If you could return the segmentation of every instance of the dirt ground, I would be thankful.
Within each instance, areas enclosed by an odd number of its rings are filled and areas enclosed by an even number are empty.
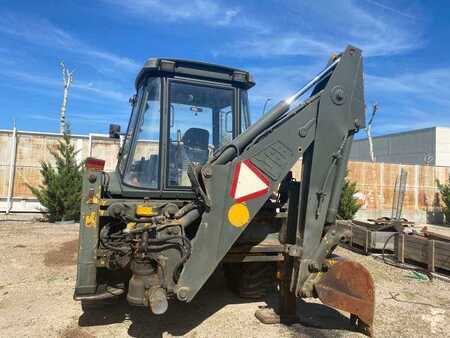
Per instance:
[[[255,310],[266,303],[246,302],[236,297],[227,289],[221,271],[214,274],[191,304],[173,302],[165,315],[159,317],[150,314],[146,309],[132,308],[124,302],[89,314],[83,313],[79,303],[72,300],[76,270],[75,266],[78,226],[73,224],[58,225],[41,223],[0,221],[0,337],[68,337],[72,338],[105,337],[169,337],[173,336],[204,337],[363,337],[358,333],[351,331],[347,315],[314,302],[309,303],[299,302],[298,311],[301,317],[301,323],[290,326],[260,324],[254,316]],[[344,249],[339,249],[339,254],[357,260],[368,268],[373,275],[376,287],[375,337],[450,337],[450,283],[440,280],[422,281],[412,278],[407,271],[386,265],[372,257],[362,256]]]

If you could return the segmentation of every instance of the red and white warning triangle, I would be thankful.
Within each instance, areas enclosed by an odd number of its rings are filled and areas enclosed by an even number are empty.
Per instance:
[[[249,160],[245,160],[237,163],[234,169],[230,195],[237,202],[243,202],[264,195],[269,191],[270,183],[269,179]]]

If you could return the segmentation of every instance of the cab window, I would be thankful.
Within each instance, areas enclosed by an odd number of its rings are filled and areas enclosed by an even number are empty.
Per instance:
[[[171,187],[187,187],[191,185],[187,175],[187,170],[190,164],[203,165],[215,150],[225,143],[231,141],[233,134],[233,124],[234,108],[233,103],[234,89],[217,87],[178,81],[171,81],[169,85],[169,125],[168,162],[167,185]]]

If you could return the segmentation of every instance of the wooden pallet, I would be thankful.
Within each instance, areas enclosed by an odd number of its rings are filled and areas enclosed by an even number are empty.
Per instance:
[[[350,249],[361,251],[366,254],[383,249],[383,247],[388,237],[395,233],[391,231],[378,231],[365,226],[364,222],[356,221],[352,221],[354,222],[347,224],[351,231],[350,241],[348,245]],[[394,249],[394,241],[390,240],[386,245],[386,249],[393,251]]]
[[[434,273],[436,269],[440,269],[450,271],[450,242],[437,240],[417,235],[399,234],[396,239],[395,250],[398,261],[402,263],[406,261],[413,261],[427,266],[427,270]]]

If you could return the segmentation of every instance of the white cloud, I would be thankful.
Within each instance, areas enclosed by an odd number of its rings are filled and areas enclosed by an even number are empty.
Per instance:
[[[388,6],[384,4],[374,0],[363,0],[372,5],[391,12],[409,19],[415,20],[417,18],[416,17],[408,12],[402,11],[390,6]]]
[[[429,69],[412,72],[398,74],[390,76],[384,76],[366,75],[367,85],[370,90],[382,94],[387,94],[394,98],[397,95],[406,95],[411,101],[419,98],[426,99],[432,102],[445,106],[450,110],[450,88],[447,83],[450,83],[450,68],[429,68]]]
[[[349,33],[348,37],[351,42],[363,49],[365,56],[377,56],[398,54],[418,48],[422,46],[423,42],[415,24],[409,20],[404,20],[395,15],[387,15],[363,7],[353,1],[344,2],[343,13],[347,13],[346,17],[348,25],[346,29]]]
[[[62,49],[79,55],[86,58],[93,65],[97,66],[100,61],[107,62],[109,65],[134,72],[140,67],[134,60],[129,58],[120,56],[103,50],[98,49],[84,42],[46,20],[20,16],[10,12],[2,12],[0,15],[0,33],[14,36],[22,39],[32,44]]]
[[[405,73],[393,74],[390,76],[382,76],[369,74],[365,75],[366,85],[366,97],[374,99],[378,101],[380,105],[380,110],[375,119],[374,130],[376,135],[387,133],[428,127],[437,126],[449,126],[450,104],[450,87],[446,85],[450,80],[450,68],[431,68],[429,69],[413,71]]]
[[[83,100],[96,101],[100,98],[117,101],[126,104],[130,96],[115,88],[112,83],[96,81],[98,82],[91,82],[80,81],[76,79],[76,72],[74,76],[75,79],[72,86],[70,97]],[[46,87],[52,90],[44,92],[51,96],[54,96],[56,91],[62,93],[62,79],[53,78],[39,74],[5,69],[0,69],[0,75],[11,78],[22,83],[24,87],[29,86],[38,85],[39,88]]]
[[[380,110],[375,119],[374,130],[375,135],[393,132],[436,126],[449,126],[450,106],[450,87],[446,85],[450,80],[450,68],[430,68],[432,69],[421,70],[384,76],[369,74],[364,75],[366,86],[366,103],[368,107],[377,100],[380,106]],[[315,75],[323,68],[324,64],[317,63],[305,65],[288,65],[269,67],[244,67],[252,73],[257,84],[249,93],[252,115],[252,121],[259,117],[263,108],[266,98],[272,98],[268,106],[272,106],[280,100],[289,96]]]
[[[423,44],[417,24],[402,11],[373,1],[363,3],[352,0],[345,0],[334,2],[319,0],[311,2],[286,1],[275,6],[268,12],[259,10],[248,3],[242,2],[238,8],[224,1],[204,0],[187,1],[183,0],[102,0],[106,3],[124,11],[129,14],[153,21],[164,21],[180,23],[200,23],[211,26],[226,26],[232,34],[230,41],[224,41],[219,48],[212,46],[213,55],[223,55],[232,53],[236,56],[256,56],[260,57],[283,56],[312,56],[325,55],[342,50],[349,43],[363,49],[365,56],[379,56],[403,53],[418,48]]]
[[[399,16],[397,12],[391,15],[378,8],[373,9],[351,0],[334,2],[317,0],[313,2],[297,2],[287,3],[279,9],[274,9],[273,15],[259,18],[269,29],[261,32],[256,30],[251,34],[240,37],[229,44],[221,53],[225,54],[231,51],[243,56],[260,56],[264,57],[281,56],[322,56],[342,50],[347,44],[352,44],[362,49],[365,56],[381,56],[399,54],[419,48],[423,44],[419,26],[410,20]]]
[[[111,88],[108,88],[108,84],[102,85],[95,85],[91,82],[87,83],[83,82],[79,83],[74,82],[73,87],[75,89],[77,89],[83,92],[92,93],[98,96],[109,99],[124,103],[128,102],[129,96],[122,92]]]
[[[232,48],[238,50],[240,55],[247,56],[260,56],[264,57],[279,56],[295,56],[304,55],[308,56],[315,55],[329,55],[334,52],[339,51],[343,47],[331,42],[327,42],[316,39],[310,36],[304,35],[300,33],[286,33],[286,34],[271,36],[256,36],[247,40],[236,42],[232,44]]]
[[[125,1],[119,0],[104,0],[104,2],[114,5],[123,9],[132,14],[143,16],[153,20],[184,21],[191,21],[200,20],[208,25],[215,26],[226,26],[232,23],[240,11],[238,7],[228,7],[223,5],[216,1],[208,0],[193,0],[189,1],[183,0],[129,0]]]

